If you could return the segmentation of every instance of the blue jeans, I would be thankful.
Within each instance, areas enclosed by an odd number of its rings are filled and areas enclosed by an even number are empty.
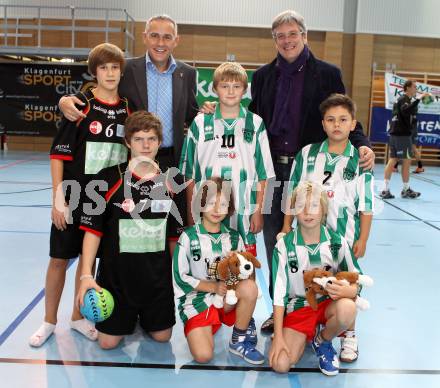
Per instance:
[[[264,225],[263,230],[267,259],[269,270],[269,294],[273,300],[272,260],[273,252],[276,241],[276,236],[282,229],[284,217],[284,213],[282,210],[282,203],[285,203],[285,198],[283,198],[283,191],[287,189],[291,171],[292,163],[286,164],[282,164],[278,163],[274,160],[273,162],[275,174],[275,179],[271,179],[267,181],[266,198],[263,211],[264,213]]]

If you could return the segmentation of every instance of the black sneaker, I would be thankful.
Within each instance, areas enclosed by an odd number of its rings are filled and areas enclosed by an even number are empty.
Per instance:
[[[383,199],[391,199],[395,198],[395,196],[391,194],[389,190],[384,190],[378,195]]]
[[[264,334],[272,334],[274,330],[274,323],[273,314],[271,314],[269,318],[264,321],[261,327],[261,332]]]
[[[402,190],[401,195],[402,198],[410,198],[412,199],[417,198],[422,194],[419,192],[414,191],[410,188],[409,188],[405,190]]]

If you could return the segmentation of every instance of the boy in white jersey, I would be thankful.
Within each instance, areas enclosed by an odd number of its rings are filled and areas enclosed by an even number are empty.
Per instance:
[[[240,105],[240,101],[246,91],[248,84],[247,74],[240,64],[227,62],[219,66],[214,73],[213,85],[219,99],[214,115],[208,114],[200,114],[194,120],[186,137],[182,151],[180,166],[182,173],[191,183],[187,188],[187,202],[189,210],[194,189],[200,182],[213,176],[218,176],[226,180],[232,181],[233,192],[236,205],[236,212],[224,222],[228,225],[239,232],[246,246],[246,250],[256,255],[256,245],[255,234],[260,232],[263,226],[262,205],[266,180],[274,176],[273,164],[271,159],[267,134],[262,119]],[[188,213],[188,221],[191,226],[193,222],[192,215]]]
[[[348,138],[350,133],[356,127],[355,112],[356,108],[354,102],[347,96],[339,94],[334,94],[321,103],[320,108],[323,119],[322,123],[328,139],[321,143],[312,144],[305,147],[297,155],[292,166],[290,181],[290,188],[293,189],[303,180],[318,182],[324,186],[328,197],[328,212],[326,225],[333,230],[344,236],[357,259],[364,256],[371,226],[374,201],[373,189],[374,185],[373,173],[362,169],[359,165],[359,152],[351,143]],[[341,361],[352,362],[358,358],[358,345],[353,326],[345,333],[341,340]],[[293,216],[289,210],[284,217],[283,232],[291,231]]]
[[[213,304],[215,294],[226,295],[226,285],[224,281],[217,281],[211,278],[209,268],[233,250],[244,250],[244,244],[238,232],[225,226],[222,222],[226,216],[234,213],[234,204],[231,194],[230,182],[226,182],[220,178],[215,177],[204,182],[201,186],[197,195],[194,199],[194,206],[202,217],[201,221],[186,229],[180,237],[173,256],[173,280],[175,297],[178,298],[178,306],[179,314],[184,324],[184,331],[191,353],[196,361],[202,363],[208,362],[212,359],[214,351],[214,341],[213,336],[224,323],[229,326],[234,326],[229,346],[229,351],[241,357],[246,361],[253,364],[263,364],[264,356],[255,348],[257,341],[255,323],[252,317],[258,294],[256,283],[252,279],[242,280],[238,283],[236,293],[238,300],[236,305],[225,304],[223,308],[216,308]]]
[[[320,184],[306,181],[299,183],[292,196],[292,201],[298,221],[298,227],[287,234],[277,242],[273,253],[274,315],[274,338],[269,354],[269,364],[276,372],[287,373],[292,365],[296,364],[302,356],[307,341],[312,340],[312,347],[318,357],[320,370],[327,375],[336,375],[339,370],[339,361],[331,342],[334,337],[353,325],[356,315],[355,298],[359,288],[355,285],[345,285],[336,280],[326,287],[330,296],[320,298],[317,311],[313,310],[307,303],[305,296],[303,273],[314,268],[321,268],[335,273],[339,271],[360,271],[356,261],[346,240],[339,234],[324,225],[327,212],[327,194]],[[320,324],[325,324],[324,328],[315,335],[316,327]]]

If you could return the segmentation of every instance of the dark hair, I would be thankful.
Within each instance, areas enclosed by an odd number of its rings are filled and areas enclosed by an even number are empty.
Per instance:
[[[90,51],[88,58],[88,70],[91,75],[95,77],[96,75],[96,71],[98,66],[108,63],[119,63],[122,74],[125,66],[125,61],[124,54],[120,48],[115,45],[108,43],[104,43],[96,46]]]
[[[129,144],[133,135],[137,132],[142,131],[154,131],[158,138],[161,143],[163,138],[162,131],[162,124],[159,118],[155,114],[145,111],[141,110],[129,115],[125,121],[124,128],[126,142]]]
[[[227,181],[219,177],[211,177],[203,182],[200,187],[196,196],[194,199],[195,203],[194,209],[202,218],[204,210],[210,210],[205,208],[207,203],[210,197],[215,193],[215,195],[223,194],[225,198],[229,198],[228,216],[232,216],[235,210],[231,181]]]
[[[409,88],[413,86],[414,83],[415,85],[415,81],[413,80],[409,80],[405,81],[405,82],[403,86],[403,90],[405,91]]]
[[[355,118],[356,110],[356,104],[349,96],[341,94],[333,94],[330,96],[321,103],[319,107],[321,114],[323,118],[328,110],[334,107],[342,106],[347,109],[347,110],[353,118]]]

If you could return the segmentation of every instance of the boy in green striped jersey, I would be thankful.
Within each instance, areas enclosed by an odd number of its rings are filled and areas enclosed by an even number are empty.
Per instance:
[[[339,370],[339,361],[331,342],[334,337],[353,325],[356,315],[356,306],[353,298],[357,295],[358,289],[356,285],[344,285],[338,280],[327,286],[328,296],[320,298],[317,311],[313,310],[306,302],[303,273],[314,268],[322,268],[335,273],[339,271],[361,272],[346,240],[338,233],[325,226],[328,201],[326,192],[319,183],[306,181],[299,183],[292,195],[292,202],[298,221],[298,227],[287,234],[277,242],[273,253],[274,315],[274,338],[269,354],[269,364],[276,372],[287,373],[292,365],[296,364],[302,356],[307,341],[312,340],[312,347],[317,355],[321,371],[327,375],[336,375]],[[315,334],[316,327],[324,323],[324,328]]]
[[[348,138],[350,133],[356,127],[355,112],[355,104],[347,95],[334,94],[321,103],[320,107],[323,127],[328,137],[324,142],[312,144],[304,147],[297,155],[292,165],[290,181],[291,191],[303,180],[318,182],[324,186],[328,197],[328,213],[326,223],[329,228],[339,233],[346,239],[356,258],[364,256],[371,226],[374,201],[373,189],[374,185],[373,171],[362,169],[359,165],[359,152],[351,143]],[[357,340],[353,327],[345,333],[341,340],[341,361],[352,362],[358,358],[358,349]],[[290,232],[293,219],[292,211],[286,211],[282,233]]]
[[[260,364],[264,362],[264,356],[255,348],[257,341],[255,323],[252,317],[258,294],[257,286],[254,280],[242,280],[238,283],[236,293],[238,300],[236,305],[224,304],[224,308],[216,308],[213,304],[215,294],[223,296],[227,293],[225,281],[210,280],[209,271],[210,267],[224,257],[231,251],[244,249],[243,241],[237,231],[227,228],[222,222],[226,216],[234,213],[234,202],[232,198],[230,182],[225,182],[222,178],[213,177],[202,184],[193,202],[197,211],[202,217],[201,221],[188,228],[181,234],[173,256],[173,282],[175,296],[178,300],[178,308],[180,317],[184,324],[184,332],[187,338],[190,351],[196,361],[202,363],[208,362],[212,359],[214,350],[214,341],[213,336],[224,323],[229,326],[234,326],[229,348],[232,353],[238,355],[248,362],[254,364]]]
[[[225,224],[238,231],[244,242],[247,250],[256,256],[256,242],[255,235],[261,231],[263,226],[262,207],[266,180],[274,176],[273,164],[270,156],[269,143],[264,124],[261,118],[241,106],[241,99],[246,91],[248,84],[247,74],[240,64],[229,62],[225,62],[214,71],[213,83],[214,89],[218,95],[219,101],[214,114],[200,114],[194,120],[185,139],[181,157],[180,166],[182,173],[190,182],[187,188],[187,202],[190,209],[191,200],[194,189],[204,180],[216,176],[232,181],[233,193],[236,204],[236,212],[225,220]],[[192,214],[188,214],[189,225],[193,224]]]

